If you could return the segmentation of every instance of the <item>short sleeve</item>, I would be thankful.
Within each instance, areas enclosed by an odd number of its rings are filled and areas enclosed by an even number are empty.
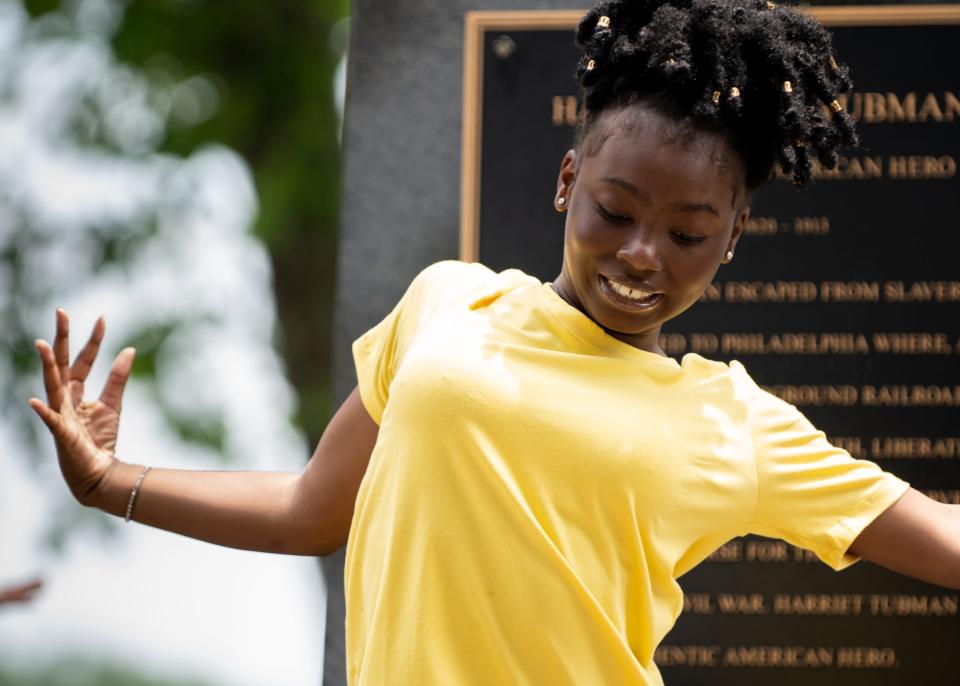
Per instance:
[[[379,425],[389,397],[391,384],[408,348],[432,317],[459,302],[466,302],[473,293],[482,292],[484,284],[490,283],[498,275],[482,265],[449,260],[432,264],[417,275],[392,311],[382,320],[353,343],[352,350],[356,371],[358,389],[363,405],[373,420]]]
[[[847,551],[856,538],[872,521],[900,498],[909,489],[909,484],[870,461],[854,459],[848,452],[831,444],[822,431],[817,430],[797,408],[758,387],[738,362],[730,364],[740,378],[749,418],[756,460],[758,490],[754,520],[749,527],[751,533],[780,538],[795,545],[811,550],[825,563],[838,571],[859,560]]]

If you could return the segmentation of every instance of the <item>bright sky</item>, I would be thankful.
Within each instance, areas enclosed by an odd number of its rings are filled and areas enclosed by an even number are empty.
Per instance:
[[[223,418],[231,469],[301,469],[311,449],[288,422],[296,402],[272,343],[277,323],[268,255],[248,231],[258,206],[248,167],[231,150],[211,146],[182,161],[151,153],[158,127],[139,77],[114,62],[107,43],[97,38],[117,19],[113,0],[79,0],[77,13],[93,40],[37,40],[18,0],[0,0],[0,89],[12,96],[0,103],[0,189],[32,219],[31,230],[50,238],[27,253],[34,292],[51,291],[46,303],[24,313],[39,338],[52,336],[53,306],[68,308],[77,337],[103,312],[108,320],[105,348],[88,388],[98,394],[110,358],[125,337],[151,323],[182,322],[157,364],[161,382],[155,390],[132,380],[125,398],[118,454],[124,460],[157,466],[198,469],[223,468],[207,449],[185,446],[166,426],[157,401],[186,416]],[[21,416],[0,419],[0,587],[41,574],[47,586],[32,605],[0,608],[0,663],[36,665],[65,656],[82,655],[178,677],[195,676],[222,685],[314,686],[320,682],[323,654],[324,589],[318,561],[229,550],[130,523],[110,542],[85,529],[70,537],[64,555],[54,555],[42,545],[41,536],[58,508],[78,513],[58,475],[52,443],[44,448],[39,472],[33,472],[14,426],[27,415],[26,398],[43,391],[39,380],[27,387],[16,386],[5,359],[0,360],[0,389],[23,400]],[[122,233],[149,207],[164,203],[155,234],[125,267],[97,268],[89,233],[91,225]],[[106,135],[124,148],[142,153],[135,159],[90,152],[69,144],[70,114],[84,97],[109,110]],[[0,203],[0,246],[11,239],[18,223],[4,220],[10,206]],[[0,306],[18,296],[0,289]]]

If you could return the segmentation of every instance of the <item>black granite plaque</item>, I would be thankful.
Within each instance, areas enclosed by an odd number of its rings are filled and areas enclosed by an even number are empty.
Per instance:
[[[874,460],[937,500],[960,504],[960,213],[960,90],[957,79],[960,5],[935,7],[819,8],[813,12],[833,29],[837,54],[851,66],[857,90],[844,103],[859,120],[862,148],[843,157],[836,171],[823,170],[809,189],[798,193],[787,181],[776,181],[754,195],[751,223],[732,264],[723,266],[703,301],[665,328],[664,347],[676,357],[692,351],[714,359],[742,361],[757,381],[798,407],[837,444],[859,457]],[[865,684],[957,684],[960,673],[960,623],[957,592],[909,580],[863,562],[838,575],[802,550],[774,540],[750,537],[733,541],[681,580],[687,595],[684,615],[656,654],[667,684]],[[476,13],[467,22],[461,256],[500,269],[516,266],[545,280],[556,278],[561,264],[563,219],[552,207],[559,163],[570,142],[576,110],[576,85],[571,72],[577,56],[571,33],[580,12]]]

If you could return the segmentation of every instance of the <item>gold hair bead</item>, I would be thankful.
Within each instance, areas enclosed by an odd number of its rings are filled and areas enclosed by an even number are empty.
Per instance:
[[[782,89],[784,93],[792,93],[793,91],[792,85],[790,81],[788,80],[787,80],[783,82]]]
[[[591,59],[586,66],[586,71],[591,71],[595,68],[596,64],[595,60]]]
[[[839,70],[839,66],[832,54],[829,58],[829,62],[831,67],[835,70]]]
[[[767,8],[772,10],[776,8],[776,4],[768,0],[767,4]]]
[[[673,58],[668,58],[665,62],[666,65],[672,65],[676,64],[676,60]]]
[[[609,29],[610,25],[610,18],[607,16],[602,16],[598,18],[597,27],[607,29]]]
[[[805,143],[803,139],[799,138],[794,141],[794,147],[799,148],[803,148],[805,147]]]
[[[842,105],[835,99],[829,103],[830,109],[832,109],[834,113],[840,113],[843,109]]]
[[[712,96],[712,100],[714,104],[718,104],[721,94],[720,90],[715,90],[717,91],[714,91]]]
[[[740,90],[737,86],[733,86],[730,90],[729,97],[731,99],[740,97]]]

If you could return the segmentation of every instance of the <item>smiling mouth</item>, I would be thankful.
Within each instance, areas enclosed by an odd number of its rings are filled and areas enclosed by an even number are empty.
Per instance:
[[[598,275],[601,292],[615,305],[622,309],[626,309],[632,311],[647,310],[657,306],[664,299],[664,294],[660,292],[653,292],[637,289],[628,285],[609,278],[602,275]]]

